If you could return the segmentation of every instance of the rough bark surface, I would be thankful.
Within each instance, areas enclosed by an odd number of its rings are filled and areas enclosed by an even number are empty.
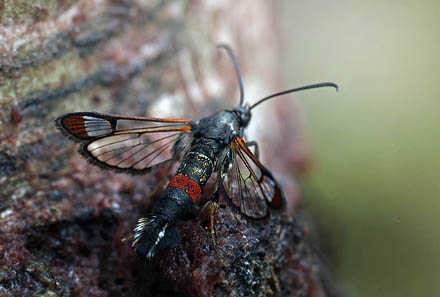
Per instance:
[[[269,1],[179,1],[117,0],[13,1],[5,0],[0,7],[0,296],[320,296],[326,295],[324,287],[307,245],[301,238],[302,228],[293,215],[301,198],[291,171],[307,169],[307,158],[296,116],[277,101],[256,110],[247,138],[259,140],[264,163],[273,170],[282,185],[288,201],[287,210],[264,221],[247,220],[223,202],[217,214],[216,234],[223,263],[218,260],[214,252],[206,219],[199,211],[212,192],[213,183],[207,185],[200,203],[196,204],[191,215],[178,226],[183,241],[175,247],[161,251],[152,262],[141,261],[123,238],[129,236],[138,218],[147,215],[163,189],[161,183],[168,173],[162,172],[145,176],[132,176],[104,171],[89,164],[76,153],[77,145],[56,131],[53,120],[64,113],[78,111],[94,111],[118,114],[196,119],[215,111],[237,105],[238,92],[233,69],[225,54],[217,53],[214,44],[227,42],[236,50],[243,73],[247,98],[256,99],[279,89],[279,43],[273,3]]]

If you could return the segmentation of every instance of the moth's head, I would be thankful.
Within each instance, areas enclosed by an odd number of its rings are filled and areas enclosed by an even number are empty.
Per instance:
[[[240,126],[244,128],[247,127],[248,124],[251,118],[250,106],[246,103],[244,106],[240,106],[236,107],[233,111],[237,116],[239,118]]]

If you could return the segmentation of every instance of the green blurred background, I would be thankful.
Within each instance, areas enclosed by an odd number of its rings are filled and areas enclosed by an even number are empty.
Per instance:
[[[332,81],[340,84],[339,94],[328,88],[295,95],[302,111],[305,135],[313,153],[314,167],[311,174],[301,182],[307,198],[306,206],[314,216],[324,234],[323,243],[330,252],[330,269],[348,296],[384,296],[389,297],[440,296],[440,132],[440,1],[297,1],[283,0],[279,6],[280,23],[284,32],[282,39],[285,49],[283,58],[286,81],[291,87],[322,81]]]

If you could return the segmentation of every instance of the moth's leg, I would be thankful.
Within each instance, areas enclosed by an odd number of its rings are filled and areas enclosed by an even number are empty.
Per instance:
[[[205,204],[202,209],[202,213],[209,208],[210,226],[210,231],[214,249],[219,260],[222,262],[221,259],[219,252],[217,248],[216,240],[215,235],[215,227],[214,229],[215,223],[215,211],[219,206],[218,207],[219,193],[217,189],[214,194],[212,199]]]
[[[254,148],[255,146],[255,152],[254,154],[258,160],[259,158],[259,147],[257,142],[255,141],[249,141],[251,142],[246,142],[246,144],[249,148],[253,146]]]
[[[220,255],[217,248],[215,236],[215,231],[214,227],[215,221],[215,211],[218,206],[219,194],[217,190],[216,190],[214,194],[214,197],[211,202],[210,211],[210,217],[211,235],[212,239],[214,248],[218,258],[221,261]]]

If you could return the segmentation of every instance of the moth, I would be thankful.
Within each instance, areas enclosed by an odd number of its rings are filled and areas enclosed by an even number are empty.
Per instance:
[[[190,209],[200,196],[208,180],[213,173],[217,174],[216,189],[207,205],[210,211],[211,233],[215,249],[217,253],[214,234],[214,217],[220,192],[229,199],[239,212],[248,218],[261,219],[267,217],[270,209],[282,209],[285,203],[283,192],[270,170],[261,163],[258,157],[258,147],[256,142],[245,142],[244,131],[250,122],[253,109],[265,101],[278,96],[314,88],[328,87],[339,88],[335,83],[327,82],[309,85],[280,92],[264,97],[252,105],[244,104],[244,93],[242,80],[237,61],[231,48],[226,45],[219,45],[220,48],[225,49],[233,62],[240,90],[240,98],[239,105],[232,109],[224,110],[198,120],[135,117],[88,112],[69,113],[58,118],[55,123],[62,132],[80,143],[79,153],[92,163],[102,168],[133,174],[146,174],[159,167],[170,166],[176,162],[181,162],[176,173],[172,177],[150,215],[139,219],[134,229],[132,244],[140,258],[152,259],[157,253],[158,249],[169,247],[181,240],[176,225]],[[250,150],[251,145],[255,147],[255,154]]]

